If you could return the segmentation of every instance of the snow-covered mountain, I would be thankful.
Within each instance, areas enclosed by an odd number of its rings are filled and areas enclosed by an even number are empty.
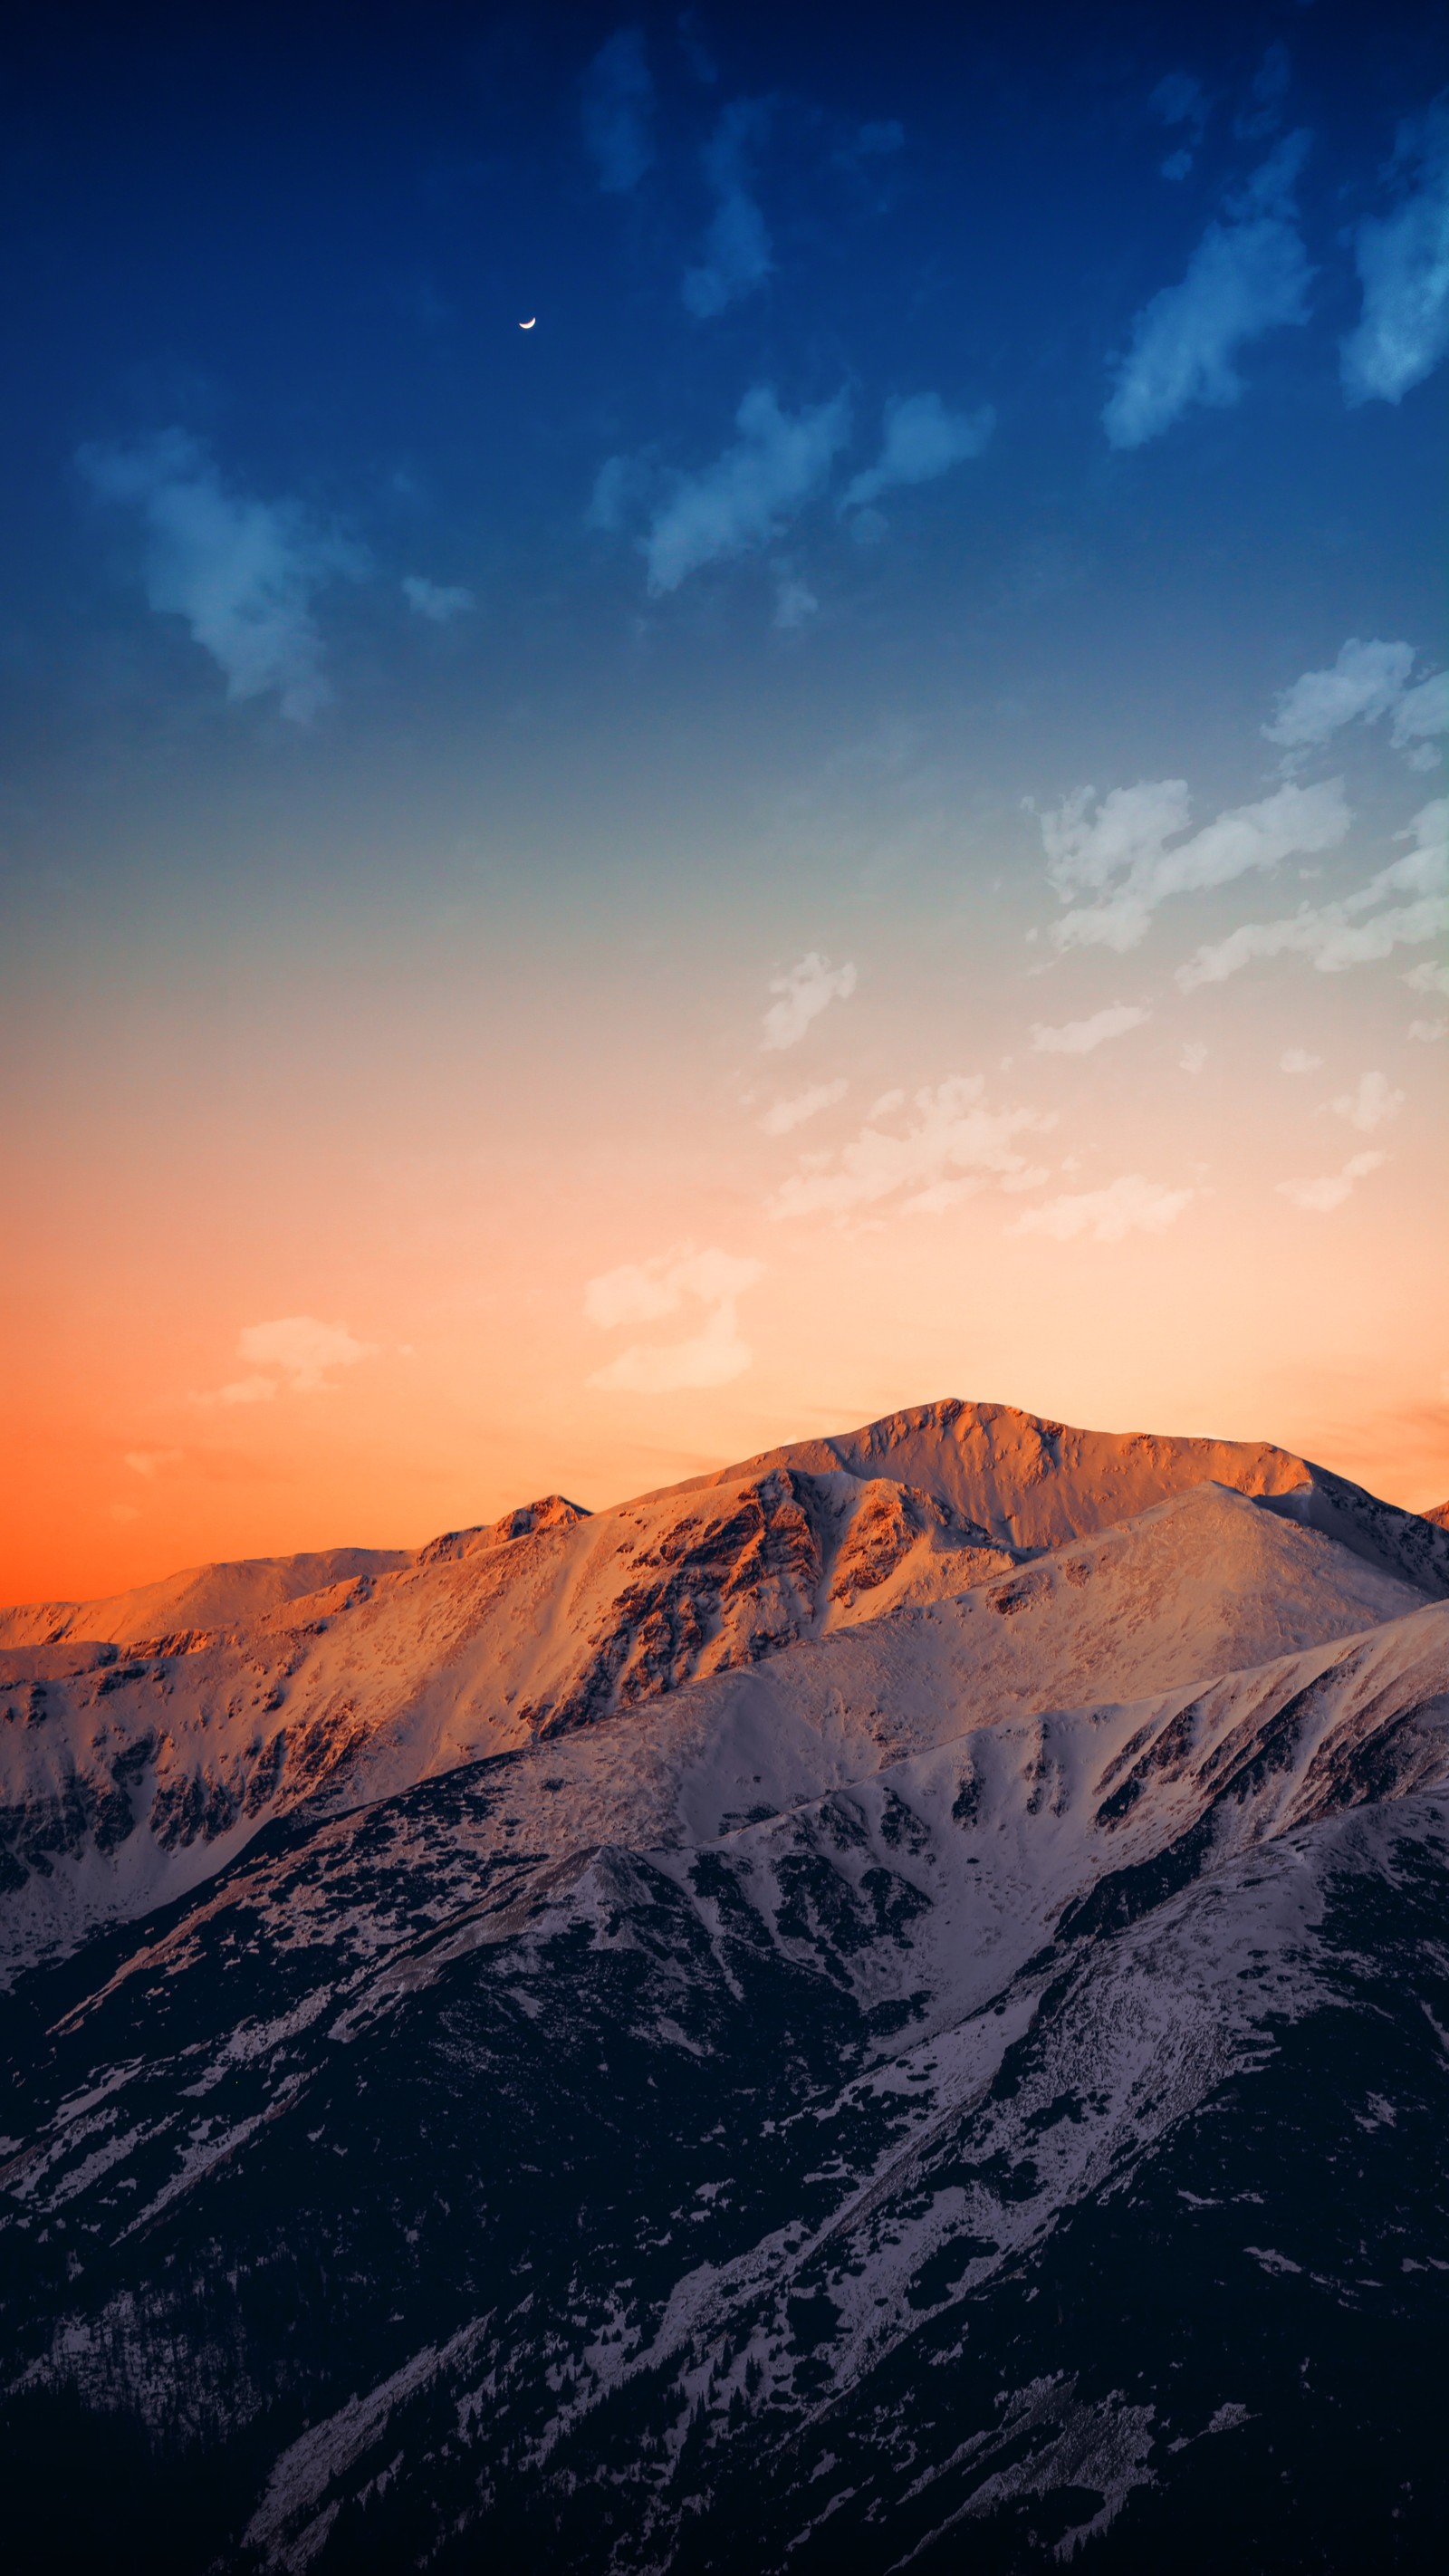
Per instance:
[[[829,2570],[1363,2566],[1437,2566],[1449,2486],[1431,2393],[1449,2310],[1443,2090],[1449,2079],[1449,1534],[1276,1449],[1081,1434],[1000,1408],[940,1404],[589,1516],[557,1497],[406,1556],[207,1569],[123,1602],[11,1614],[5,1681],[9,2103],[0,2200],[0,2395],[19,2566],[223,2570]],[[161,1601],[196,1624],[155,1634],[141,1605]]]

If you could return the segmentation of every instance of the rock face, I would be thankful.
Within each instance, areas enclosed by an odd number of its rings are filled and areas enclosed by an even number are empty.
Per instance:
[[[1279,1451],[1075,1433],[997,1408],[941,1405],[590,1517],[559,1497],[291,1595],[219,1569],[256,1615],[161,1635],[55,1633],[0,1657],[9,1814],[0,2360],[9,2561],[22,2571],[106,2565],[163,2576],[540,2566],[559,2571],[1025,2569],[1437,2567],[1449,2490],[1435,2395],[1449,2308],[1449,2175],[1442,2155],[1449,1824],[1449,1538]]]

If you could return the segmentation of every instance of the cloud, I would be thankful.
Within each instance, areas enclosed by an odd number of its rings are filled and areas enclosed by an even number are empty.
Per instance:
[[[888,490],[936,479],[957,464],[982,454],[995,426],[995,412],[989,404],[969,413],[950,412],[935,391],[894,400],[886,406],[882,452],[876,464],[856,475],[840,503],[841,511],[868,505]]]
[[[148,601],[154,612],[184,617],[195,640],[225,674],[228,699],[241,701],[276,692],[283,716],[301,724],[310,721],[331,696],[322,673],[322,644],[310,607],[317,592],[337,575],[359,576],[367,567],[360,551],[320,525],[294,500],[266,502],[229,490],[204,450],[184,432],[174,428],[129,448],[84,447],[77,458],[81,470],[99,498],[139,512],[146,534],[145,576]]]
[[[251,1365],[252,1373],[196,1400],[208,1404],[246,1405],[273,1400],[280,1391],[303,1394],[334,1391],[335,1381],[327,1372],[355,1365],[374,1354],[375,1347],[356,1340],[344,1326],[305,1316],[291,1316],[243,1328],[238,1337],[238,1357]],[[279,1374],[262,1374],[269,1369]]]
[[[1140,1006],[1115,1005],[1103,1009],[1088,1018],[1070,1022],[1058,1028],[1032,1023],[1031,1035],[1033,1048],[1039,1051],[1067,1054],[1085,1054],[1150,1019],[1150,1011]]]
[[[1165,76],[1151,94],[1148,105],[1168,129],[1182,126],[1188,130],[1189,141],[1171,153],[1161,166],[1161,174],[1173,182],[1183,179],[1192,167],[1196,146],[1200,143],[1209,112],[1209,102],[1201,84],[1194,76],[1178,71]]]
[[[671,593],[697,568],[769,541],[827,479],[834,456],[849,436],[849,402],[844,390],[831,401],[791,416],[782,411],[772,388],[761,385],[747,391],[736,416],[741,439],[697,475],[679,477],[671,496],[655,511],[646,544],[649,590],[655,597]]]
[[[1321,1068],[1323,1061],[1321,1057],[1299,1047],[1288,1047],[1282,1053],[1279,1060],[1280,1070],[1292,1076],[1305,1075]]]
[[[686,308],[698,319],[712,319],[763,284],[773,268],[772,247],[761,209],[749,189],[749,147],[762,139],[769,123],[769,102],[738,100],[725,107],[704,156],[705,173],[716,196],[716,211],[706,237],[704,262],[686,271],[682,292]]]
[[[849,1084],[842,1078],[829,1083],[812,1086],[795,1096],[777,1101],[758,1123],[765,1134],[772,1136],[781,1136],[792,1131],[844,1097]]]
[[[1402,980],[1411,990],[1424,993],[1439,993],[1449,1000],[1449,966],[1428,961],[1424,961],[1403,975]]]
[[[1338,972],[1388,957],[1397,946],[1419,944],[1449,927],[1449,800],[1437,799],[1420,811],[1410,828],[1416,844],[1404,857],[1389,864],[1352,895],[1275,922],[1243,924],[1221,942],[1200,947],[1192,959],[1175,971],[1178,986],[1186,991],[1208,982],[1221,982],[1256,959],[1291,953],[1306,955],[1319,972]],[[1410,901],[1394,906],[1387,898],[1406,893]]]
[[[1417,653],[1408,642],[1350,639],[1343,645],[1332,668],[1305,673],[1279,696],[1273,722],[1261,728],[1266,738],[1294,752],[1324,745],[1336,730],[1355,721],[1373,724],[1392,711],[1391,746],[1408,755],[1410,766],[1423,769],[1437,765],[1439,756],[1430,739],[1449,730],[1449,672],[1438,673],[1409,689],[1408,682]]]
[[[607,193],[625,194],[636,186],[654,159],[651,127],[653,84],[646,60],[643,33],[637,28],[622,28],[607,40],[594,57],[584,77],[581,115],[585,145],[597,168],[600,188]]]
[[[180,1462],[184,1453],[179,1449],[161,1449],[157,1450],[135,1450],[124,1454],[124,1463],[132,1472],[146,1479],[152,1478],[168,1467]]]
[[[1131,1231],[1160,1232],[1175,1221],[1197,1195],[1192,1188],[1175,1189],[1150,1182],[1142,1174],[1128,1174],[1099,1190],[1066,1195],[1023,1212],[1006,1231],[1013,1234],[1039,1233],[1064,1242],[1086,1235],[1099,1242],[1118,1242]]]
[[[429,621],[442,624],[473,609],[476,603],[472,592],[464,587],[440,585],[425,577],[410,575],[403,578],[401,586],[412,611]]]
[[[1389,1159],[1383,1151],[1369,1150],[1352,1157],[1337,1174],[1310,1179],[1288,1180],[1276,1185],[1278,1192],[1303,1212],[1330,1213],[1345,1203],[1357,1182],[1382,1166]]]
[[[1366,1071],[1352,1092],[1338,1096],[1326,1105],[1360,1132],[1367,1133],[1396,1116],[1404,1105],[1405,1094],[1391,1086],[1381,1071]]]
[[[900,1202],[907,1212],[938,1214],[994,1182],[1005,1188],[1036,1187],[1046,1178],[1045,1172],[1030,1168],[1013,1141],[1020,1133],[1048,1128],[1053,1118],[1027,1108],[994,1110],[985,1103],[982,1077],[958,1077],[917,1091],[913,1105],[918,1117],[899,1135],[869,1123],[837,1156],[807,1155],[769,1204],[772,1216],[787,1217],[823,1212],[839,1215],[909,1192]],[[876,1113],[884,1116],[899,1098],[889,1094]]]
[[[833,970],[828,960],[813,950],[786,972],[770,981],[769,990],[780,997],[765,1014],[762,1044],[766,1050],[784,1050],[800,1042],[809,1027],[833,999],[848,1000],[857,988],[857,969],[850,961]]]
[[[1194,404],[1228,407],[1240,399],[1245,387],[1235,363],[1240,348],[1274,328],[1307,322],[1307,289],[1313,273],[1292,217],[1291,191],[1307,147],[1306,133],[1285,137],[1232,210],[1237,220],[1209,224],[1179,284],[1160,290],[1136,314],[1129,350],[1118,366],[1116,384],[1101,416],[1111,446],[1131,450],[1161,434]]]
[[[1409,1025],[1407,1035],[1410,1040],[1425,1043],[1435,1043],[1449,1033],[1449,1021],[1442,1019],[1431,1020],[1414,1019]]]
[[[819,599],[798,575],[786,572],[777,581],[776,600],[772,623],[778,631],[795,632],[803,628],[819,610]]]
[[[1240,139],[1257,140],[1274,131],[1281,122],[1281,106],[1291,82],[1291,63],[1287,49],[1280,41],[1269,44],[1250,88],[1249,103],[1234,120],[1234,132]]]
[[[1441,756],[1433,747],[1431,737],[1449,732],[1449,672],[1440,672],[1405,693],[1396,707],[1391,734],[1392,748],[1406,753],[1410,767],[1424,771],[1438,765]]]
[[[1258,804],[1226,812],[1188,839],[1178,839],[1190,822],[1190,801],[1185,781],[1165,780],[1113,791],[1093,808],[1095,789],[1085,786],[1040,817],[1050,881],[1064,902],[1079,893],[1099,895],[1099,902],[1071,908],[1052,928],[1056,945],[1104,944],[1122,953],[1141,942],[1156,908],[1170,896],[1216,888],[1251,870],[1270,869],[1290,854],[1319,852],[1340,843],[1352,823],[1340,778],[1305,788],[1289,783]]]
[[[1179,1069],[1194,1075],[1199,1074],[1207,1062],[1208,1048],[1203,1041],[1189,1041],[1184,1043],[1179,1060]]]
[[[1400,701],[1415,658],[1414,648],[1405,642],[1363,641],[1352,637],[1342,647],[1333,668],[1305,673],[1278,697],[1273,721],[1260,729],[1268,740],[1291,749],[1323,745],[1336,730],[1354,721],[1375,722]]]
[[[1449,97],[1446,93],[1420,122],[1401,128],[1395,158],[1400,169],[1414,173],[1406,193],[1393,214],[1365,219],[1355,231],[1355,256],[1363,291],[1361,319],[1339,348],[1344,397],[1351,406],[1378,399],[1394,404],[1431,374],[1449,349]]]
[[[605,1330],[658,1320],[683,1310],[687,1300],[699,1300],[709,1311],[700,1332],[682,1341],[662,1345],[632,1344],[587,1382],[604,1390],[653,1394],[725,1384],[746,1372],[753,1354],[739,1335],[735,1301],[763,1276],[763,1264],[710,1249],[700,1252],[687,1249],[640,1265],[626,1265],[588,1281],[583,1308],[588,1321]]]

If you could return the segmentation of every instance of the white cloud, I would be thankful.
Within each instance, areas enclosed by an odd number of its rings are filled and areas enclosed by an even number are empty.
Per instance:
[[[1111,446],[1132,450],[1160,434],[1196,403],[1225,407],[1239,401],[1245,387],[1235,362],[1241,347],[1274,328],[1307,322],[1307,290],[1312,272],[1293,219],[1291,191],[1307,147],[1307,135],[1297,133],[1278,146],[1231,211],[1236,220],[1209,224],[1180,284],[1160,290],[1136,315],[1130,345],[1101,418]]]
[[[1142,1024],[1151,1017],[1150,1011],[1140,1006],[1115,1005],[1103,1009],[1088,1018],[1053,1027],[1033,1022],[1031,1032],[1033,1048],[1038,1051],[1068,1054],[1084,1054]]]
[[[787,1049],[801,1041],[811,1023],[836,999],[844,1001],[852,996],[857,986],[857,969],[850,961],[835,969],[817,952],[812,951],[782,975],[771,979],[768,990],[781,997],[765,1012],[762,1045],[767,1051]]]
[[[689,1300],[698,1300],[709,1310],[700,1331],[684,1340],[662,1345],[632,1344],[587,1381],[600,1389],[650,1394],[725,1384],[746,1372],[753,1354],[740,1337],[735,1301],[763,1276],[763,1264],[710,1249],[698,1253],[688,1249],[638,1265],[626,1265],[588,1281],[583,1308],[588,1321],[605,1330],[655,1321],[679,1312]]]
[[[826,1084],[811,1086],[798,1095],[777,1101],[759,1121],[760,1128],[769,1136],[783,1136],[844,1098],[848,1086],[846,1080],[842,1078]]]
[[[841,511],[873,503],[885,491],[937,479],[958,463],[980,456],[988,443],[996,420],[990,405],[968,413],[951,413],[934,391],[893,401],[886,406],[883,448],[877,463],[854,477],[841,502]]]
[[[1040,818],[1050,880],[1064,902],[1080,892],[1097,895],[1100,901],[1070,909],[1052,928],[1057,945],[1103,944],[1123,953],[1143,940],[1156,907],[1173,895],[1216,888],[1249,871],[1272,868],[1288,855],[1319,852],[1340,843],[1352,823],[1339,778],[1304,788],[1290,782],[1258,804],[1226,812],[1184,841],[1191,808],[1183,780],[1148,782],[1110,792],[1092,811],[1095,790],[1084,786]]]
[[[770,116],[767,103],[739,99],[724,109],[704,157],[705,172],[718,202],[707,235],[703,262],[685,272],[682,291],[686,308],[699,319],[713,318],[763,284],[773,268],[772,246],[761,209],[749,189],[748,148],[762,139]]]
[[[1189,1041],[1184,1043],[1179,1060],[1180,1070],[1194,1075],[1199,1074],[1207,1062],[1208,1048],[1203,1041]]]
[[[1392,748],[1405,752],[1411,767],[1426,771],[1438,765],[1441,757],[1430,738],[1449,732],[1449,671],[1435,674],[1404,694],[1395,711],[1391,735]]]
[[[1366,1071],[1352,1092],[1335,1097],[1327,1106],[1360,1132],[1370,1132],[1398,1114],[1404,1104],[1405,1094],[1393,1088],[1381,1071]]]
[[[1435,1043],[1449,1033],[1449,1022],[1441,1018],[1433,1020],[1414,1019],[1409,1025],[1407,1034],[1410,1040],[1425,1043]]]
[[[1308,957],[1320,972],[1338,972],[1388,957],[1397,946],[1419,944],[1449,927],[1449,799],[1438,799],[1419,811],[1411,827],[1416,847],[1381,870],[1353,895],[1275,922],[1243,924],[1222,942],[1203,946],[1175,975],[1182,990],[1225,979],[1256,959],[1294,952]],[[1400,905],[1387,904],[1387,897],[1405,893],[1412,899]]]
[[[657,597],[671,592],[699,567],[769,541],[827,479],[834,456],[849,436],[849,402],[844,390],[831,401],[793,416],[782,411],[772,387],[753,387],[742,400],[736,417],[741,439],[695,476],[680,476],[669,498],[655,511],[646,543],[649,590]]]
[[[204,1404],[246,1405],[273,1400],[280,1391],[301,1394],[335,1391],[335,1380],[327,1373],[341,1367],[350,1367],[373,1355],[375,1347],[356,1340],[343,1325],[325,1323],[315,1317],[291,1316],[243,1328],[238,1337],[238,1357],[251,1365],[251,1374],[194,1400]]]
[[[318,524],[293,500],[266,502],[229,490],[203,449],[183,431],[174,428],[128,449],[91,446],[80,451],[78,465],[99,497],[139,511],[146,533],[145,579],[149,605],[158,613],[179,615],[226,677],[228,698],[238,702],[275,691],[284,716],[304,724],[315,715],[331,695],[322,674],[322,643],[311,611],[316,592],[337,575],[360,576],[366,562],[360,551]]]
[[[1449,350],[1449,98],[1441,98],[1420,124],[1401,129],[1396,157],[1400,167],[1415,172],[1408,191],[1393,214],[1364,220],[1356,229],[1355,254],[1364,296],[1360,321],[1340,346],[1344,398],[1353,406],[1376,398],[1395,404],[1434,370]]]
[[[1337,729],[1354,721],[1375,722],[1400,701],[1415,658],[1414,648],[1405,642],[1363,641],[1353,637],[1343,645],[1332,668],[1305,673],[1279,696],[1273,721],[1261,729],[1267,739],[1290,749],[1323,745]]]
[[[598,172],[600,189],[608,193],[625,194],[636,186],[654,159],[651,125],[653,84],[646,60],[643,33],[637,28],[620,28],[596,53],[584,77],[581,115],[585,144]]]
[[[835,1156],[814,1154],[802,1157],[800,1170],[782,1185],[770,1205],[771,1215],[786,1217],[826,1212],[838,1215],[908,1192],[900,1204],[911,1213],[939,1213],[994,1182],[1005,1188],[1036,1187],[1046,1178],[1045,1172],[1031,1168],[1012,1141],[1021,1133],[1049,1128],[1052,1117],[1026,1108],[994,1110],[985,1103],[982,1077],[957,1077],[914,1094],[915,1122],[898,1135],[870,1123]],[[889,1114],[883,1102],[877,1114]]]
[[[1449,966],[1423,960],[1419,965],[1405,973],[1401,980],[1413,991],[1424,993],[1439,993],[1449,1000]]]
[[[1288,1047],[1282,1053],[1279,1060],[1280,1068],[1284,1073],[1295,1076],[1305,1075],[1321,1068],[1323,1058],[1300,1047]]]
[[[1166,127],[1187,127],[1190,140],[1169,155],[1161,166],[1162,175],[1175,182],[1185,177],[1192,166],[1195,148],[1201,140],[1209,112],[1209,102],[1200,82],[1193,76],[1180,71],[1164,76],[1152,94],[1148,104]]]
[[[1131,1231],[1162,1232],[1190,1205],[1196,1193],[1192,1188],[1173,1189],[1163,1184],[1154,1184],[1141,1174],[1128,1174],[1097,1190],[1066,1195],[1023,1212],[1006,1231],[1015,1234],[1039,1233],[1063,1241],[1086,1235],[1099,1242],[1118,1242]]]
[[[152,1478],[169,1466],[179,1463],[184,1453],[178,1449],[138,1450],[125,1453],[123,1462],[134,1473],[146,1479]]]
[[[471,610],[476,605],[473,593],[465,587],[440,585],[425,577],[410,575],[403,578],[401,586],[411,608],[417,614],[429,621],[442,624]]]
[[[1352,1157],[1337,1174],[1310,1179],[1289,1180],[1276,1185],[1279,1193],[1303,1212],[1330,1213],[1345,1203],[1357,1182],[1382,1166],[1389,1159],[1383,1151],[1369,1150]]]
[[[1273,722],[1261,728],[1266,738],[1285,747],[1291,754],[1324,745],[1338,729],[1356,721],[1373,723],[1392,712],[1391,747],[1406,754],[1411,767],[1430,770],[1440,760],[1431,738],[1449,731],[1449,672],[1435,674],[1410,688],[1408,684],[1416,653],[1408,642],[1350,639],[1343,645],[1332,668],[1305,673],[1279,696]]]

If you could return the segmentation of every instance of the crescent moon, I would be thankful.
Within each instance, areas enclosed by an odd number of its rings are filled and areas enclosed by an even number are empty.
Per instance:
[[[521,322],[519,326],[521,330],[529,330],[534,329],[537,317],[535,316],[526,321]]]

